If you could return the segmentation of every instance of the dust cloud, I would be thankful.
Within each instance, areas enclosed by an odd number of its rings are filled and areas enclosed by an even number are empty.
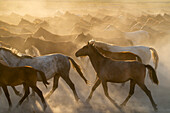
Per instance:
[[[59,18],[59,16],[68,15],[67,11],[80,17],[84,17],[81,15],[94,15],[101,20],[105,15],[112,15],[116,16],[120,13],[124,14],[125,13],[131,14],[131,16],[138,16],[150,14],[158,14],[169,13],[169,9],[170,3],[165,1],[161,3],[157,0],[158,2],[154,3],[145,1],[134,2],[134,0],[127,2],[124,1],[120,2],[114,2],[109,0],[105,3],[104,0],[93,0],[93,2],[89,1],[83,0],[85,2],[75,1],[67,1],[43,0],[5,0],[7,1],[0,0],[0,13],[1,15],[0,20],[12,24],[16,25],[19,23],[20,19],[24,17],[28,19],[26,15],[33,16],[29,21],[33,22],[34,18],[42,18],[47,21],[49,16],[58,19],[58,22],[52,20],[48,21],[51,27],[47,27],[54,33],[59,34],[69,34],[71,28],[77,20],[73,18],[72,21],[67,22],[65,18]],[[75,70],[71,67],[70,73],[70,77],[74,84],[77,92],[81,100],[77,103],[74,98],[73,93],[69,86],[65,82],[61,77],[59,80],[59,85],[57,89],[50,98],[46,100],[48,106],[45,112],[48,113],[114,113],[119,113],[119,110],[105,97],[103,89],[101,85],[95,91],[91,100],[89,104],[85,102],[91,90],[92,86],[87,86]],[[164,37],[160,37],[155,39],[156,43],[144,44],[145,45],[150,46],[156,49],[158,53],[159,57],[159,62],[157,71],[157,75],[159,80],[159,85],[157,86],[150,81],[148,75],[146,78],[146,85],[151,92],[154,99],[158,106],[158,113],[166,113],[170,112],[170,83],[169,85],[170,77],[170,54],[169,50],[170,46],[170,34],[167,29],[167,35]],[[8,112],[8,104],[5,96],[3,92],[0,96],[0,113],[10,112],[13,113],[43,113],[42,106],[40,99],[37,95],[34,97],[29,96],[29,100],[25,100],[22,105],[18,108],[15,107],[17,103],[21,98],[15,95],[11,87],[9,87],[10,96],[13,104],[13,108]],[[148,97],[146,95],[138,86],[136,86],[134,95],[131,98],[127,104],[123,109],[127,113],[154,113],[154,111]],[[108,83],[109,91],[110,96],[120,105],[124,100],[128,94],[129,90],[129,83],[128,81],[124,87],[119,84]],[[95,81],[96,74],[91,64],[89,62],[87,65],[79,60],[75,60],[80,63],[84,73],[85,77],[90,81]],[[111,33],[110,31],[104,32],[101,31],[102,28],[107,27],[104,25],[102,26],[98,26],[91,29],[90,34],[97,37],[110,37],[115,34]],[[45,97],[52,88],[53,80],[49,80],[50,84],[46,90],[42,83],[38,83],[38,87],[43,91]],[[126,30],[125,28],[115,22],[115,27]],[[16,15],[11,19],[5,18],[11,14]],[[17,86],[17,89],[23,92],[22,86]],[[66,23],[58,23],[63,20]],[[65,28],[61,29],[64,26],[69,26]],[[87,22],[89,17],[86,17]],[[161,31],[163,29],[156,29]],[[118,18],[123,19],[121,16]],[[127,21],[122,21],[125,23]],[[152,64],[152,58],[151,61]]]

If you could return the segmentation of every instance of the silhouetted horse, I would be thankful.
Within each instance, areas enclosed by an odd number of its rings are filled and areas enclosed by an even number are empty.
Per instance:
[[[25,53],[24,52],[24,47],[23,49],[25,39],[17,36],[11,36],[9,37],[0,37],[0,41],[1,41],[6,44],[10,46],[11,47],[15,48],[21,52]],[[5,47],[7,47],[6,45]]]
[[[88,45],[86,45],[77,51],[75,55],[77,56],[75,57],[84,56],[89,56],[91,62],[97,74],[98,79],[93,87],[91,92],[87,100],[89,102],[95,89],[99,86],[99,85],[101,82],[106,96],[111,102],[121,110],[120,108],[114,100],[109,96],[108,91],[107,82],[119,83],[123,83],[129,80],[130,80],[130,90],[129,94],[125,100],[121,105],[126,105],[127,102],[134,93],[134,89],[136,84],[144,91],[149,98],[151,102],[154,109],[155,110],[157,110],[157,106],[154,101],[151,95],[151,92],[149,91],[144,83],[145,78],[146,74],[146,68],[148,69],[150,78],[155,84],[158,84],[158,81],[157,76],[155,71],[150,65],[146,65],[136,61],[118,61],[107,58],[100,54],[93,44],[89,44],[88,42]]]
[[[29,94],[30,93],[29,88],[30,87],[36,92],[41,99],[42,102],[44,106],[44,110],[45,110],[47,106],[45,100],[41,91],[36,85],[36,83],[38,79],[38,74],[40,75],[43,82],[46,87],[48,87],[45,85],[50,84],[47,81],[45,74],[41,71],[35,69],[29,66],[21,67],[9,67],[4,65],[0,63],[0,86],[2,87],[8,101],[10,109],[12,106],[12,105],[9,94],[7,87],[8,86],[15,86],[23,84],[25,91],[25,93],[21,100],[19,102],[17,106],[21,105],[22,103]]]
[[[39,51],[41,55],[43,55],[55,53],[60,53],[68,55],[73,55],[73,51],[74,53],[75,51],[77,48],[77,47],[74,43],[70,42],[56,42],[56,43],[51,41],[43,40],[36,38],[31,37],[27,38],[27,39],[24,44],[24,48],[27,49],[31,48],[32,46],[36,47]]]
[[[46,39],[45,40],[56,42],[68,41],[72,41],[75,37],[75,35],[62,35],[64,36],[54,34],[41,27],[34,33],[35,38],[36,37],[38,37],[42,36]]]

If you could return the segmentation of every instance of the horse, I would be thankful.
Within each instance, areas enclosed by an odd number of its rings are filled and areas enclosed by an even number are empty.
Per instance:
[[[75,35],[66,35],[62,36],[54,34],[48,31],[42,27],[40,27],[34,34],[33,36],[37,37],[41,37],[42,36],[47,40],[55,42],[68,41],[72,41],[75,37]]]
[[[149,33],[147,31],[143,30],[139,30],[131,32],[124,32],[120,30],[119,31],[116,27],[116,31],[120,34],[118,35],[121,39],[122,38],[125,40],[129,40],[133,42],[133,44],[138,44],[142,43],[147,40],[148,41],[149,39],[149,42],[151,38]]]
[[[74,43],[70,42],[56,42],[56,43],[51,41],[43,40],[36,38],[30,37],[26,39],[24,43],[24,49],[32,48],[30,47],[32,46],[36,47],[39,51],[41,55],[43,55],[55,53],[60,53],[68,55],[72,55],[73,53],[77,48],[77,47]]]
[[[141,58],[137,55],[133,53],[127,51],[119,52],[112,52],[104,50],[101,48],[96,47],[99,52],[106,57],[108,57],[115,60],[134,60],[138,61],[142,63],[142,62]]]
[[[40,52],[39,51],[36,47],[32,45],[31,47],[25,50],[25,53],[28,55],[35,57],[41,56]]]
[[[16,95],[21,96],[23,95],[18,91],[16,89],[13,85],[12,88],[14,91]],[[6,62],[2,60],[0,60],[0,63],[4,65],[8,66]],[[0,94],[2,94],[2,91],[0,87]]]
[[[120,38],[107,38],[109,39],[105,38],[95,37],[90,34],[86,34],[86,35],[82,32],[81,34],[77,35],[77,36],[74,41],[74,42],[79,44],[80,45],[84,44],[84,45],[88,43],[90,40],[95,39],[93,40],[108,42],[116,45],[123,46],[133,46],[133,42],[129,39],[125,39],[124,37],[124,39]]]
[[[46,88],[49,83],[48,83],[44,73],[41,71],[35,69],[29,66],[17,67],[9,67],[4,65],[0,63],[0,86],[2,87],[6,97],[8,101],[9,106],[9,110],[12,106],[12,103],[10,97],[7,87],[8,86],[15,86],[23,84],[25,92],[24,96],[23,96],[19,102],[18,101],[17,107],[22,104],[22,103],[29,94],[30,93],[29,88],[29,87],[33,89],[38,95],[40,97],[43,104],[44,110],[45,110],[47,106],[41,90],[36,86],[36,83],[38,79],[39,74]]]
[[[11,46],[10,45],[5,43],[1,41],[0,42],[0,48],[1,46],[4,47],[11,48]]]
[[[154,48],[145,46],[130,46],[126,47],[116,46],[112,44],[102,42],[98,41],[90,40],[89,43],[94,44],[95,47],[102,48],[104,50],[112,52],[116,52],[127,51],[131,52],[139,56],[144,64],[149,64],[151,57],[151,52],[152,50],[153,62],[155,65],[155,69],[156,69],[158,64],[159,58],[157,52]]]
[[[138,31],[128,32],[122,32],[124,36],[124,38],[128,39],[133,41],[134,44],[140,44],[144,42],[146,43],[146,42],[150,41],[151,38],[149,33],[147,31],[141,30],[136,30]]]
[[[24,52],[23,48],[25,39],[18,36],[9,36],[7,37],[0,37],[0,41],[1,41],[6,44],[10,45],[11,47],[15,48],[21,52]]]
[[[92,97],[92,95],[96,88],[102,83],[105,95],[113,104],[121,110],[121,108],[117,104],[109,95],[108,91],[107,82],[119,83],[123,83],[130,80],[130,90],[129,94],[122,104],[120,105],[124,107],[130,98],[134,93],[134,89],[136,84],[144,91],[149,98],[155,111],[157,110],[157,106],[154,101],[152,97],[151,93],[144,83],[146,72],[146,68],[148,69],[150,78],[152,81],[154,83],[158,85],[158,81],[159,83],[155,70],[150,65],[146,65],[136,61],[121,61],[113,60],[109,58],[105,57],[101,54],[98,51],[93,44],[88,43],[88,44],[84,46],[75,53],[76,58],[77,57],[84,56],[88,56],[91,62],[93,67],[97,74],[97,80],[91,91],[91,92],[86,101],[89,102]]]
[[[73,83],[70,79],[69,76],[70,66],[70,62],[71,62],[79,74],[80,76],[86,83],[87,84],[89,83],[85,77],[84,76],[79,65],[74,61],[71,57],[63,55],[64,54],[53,54],[42,56],[36,57],[26,56],[18,56],[18,55],[14,53],[10,50],[6,48],[0,48],[0,59],[1,59],[6,62],[9,66],[13,67],[26,66],[30,66],[45,73],[45,75],[47,79],[48,80],[52,78],[54,78],[53,84],[53,88],[52,89],[48,94],[46,97],[47,98],[49,98],[57,88],[58,86],[58,81],[61,76],[70,87],[72,90],[76,101],[80,100],[79,99],[79,98],[76,91],[75,87]],[[39,76],[38,79],[40,81],[42,80]]]

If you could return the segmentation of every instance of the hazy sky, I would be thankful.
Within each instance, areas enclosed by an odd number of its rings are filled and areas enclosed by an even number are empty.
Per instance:
[[[102,3],[105,2],[113,2],[111,3],[118,2],[124,3],[120,5],[132,4],[133,5],[135,3],[144,4],[141,2],[147,3],[145,2],[149,2],[149,4],[145,5],[145,6],[149,7],[153,5],[152,3],[154,3],[154,5],[158,5],[162,7],[165,7],[164,4],[170,4],[170,0],[4,0],[0,0],[0,14],[4,14],[8,13],[8,14],[12,12],[17,12],[21,14],[24,12],[24,13],[35,14],[35,15],[40,14],[38,15],[42,14],[45,15],[51,13],[53,11],[62,9],[66,10],[70,8],[79,7],[77,8],[82,8],[81,4],[78,3],[84,1],[85,2],[87,1],[89,3],[100,3],[100,6],[102,6]],[[166,5],[166,7],[169,7],[169,5]],[[161,1],[161,4],[159,4],[160,2]],[[86,8],[88,7],[86,6],[85,6]],[[95,6],[90,6],[93,7]],[[75,4],[72,4],[73,3]]]
[[[170,0],[15,0],[16,1],[57,1],[64,2],[62,1],[67,2],[71,2],[78,1],[78,2],[82,1],[95,2],[170,2]],[[6,1],[15,1],[13,0],[5,0]],[[3,0],[1,0],[0,1],[5,1]]]

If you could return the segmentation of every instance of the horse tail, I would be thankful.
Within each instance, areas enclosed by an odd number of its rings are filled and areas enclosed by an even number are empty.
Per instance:
[[[84,77],[80,67],[72,58],[68,56],[68,59],[72,62],[73,66],[77,71],[82,78],[85,82],[87,85],[88,83],[88,82],[86,78]]]
[[[135,55],[137,59],[137,61],[142,63],[142,59],[137,55],[135,53]]]
[[[148,69],[149,75],[149,76],[152,82],[158,85],[159,83],[156,73],[155,69],[150,65],[146,65],[144,66]]]
[[[40,75],[42,79],[43,83],[47,89],[47,85],[49,85],[49,83],[48,83],[45,75],[44,72],[43,72],[39,70],[36,71],[39,72]]]
[[[155,69],[156,69],[158,64],[159,58],[157,52],[154,48],[150,48],[148,49],[152,50],[152,55],[154,60],[153,61],[155,65]]]

